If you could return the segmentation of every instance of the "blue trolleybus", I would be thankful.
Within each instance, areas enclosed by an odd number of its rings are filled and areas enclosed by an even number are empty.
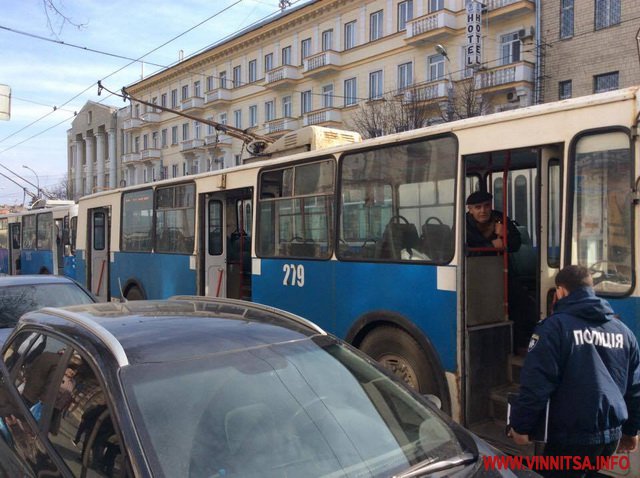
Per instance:
[[[493,438],[504,424],[507,392],[517,387],[518,367],[523,360],[514,338],[549,312],[554,291],[554,276],[564,264],[585,264],[593,272],[596,292],[609,300],[620,317],[638,336],[640,332],[640,289],[638,285],[639,212],[637,123],[640,110],[640,90],[632,88],[452,122],[364,141],[344,132],[314,130],[317,138],[304,144],[321,144],[342,134],[345,144],[260,160],[238,167],[93,194],[79,200],[77,275],[100,298],[165,298],[175,294],[197,294],[240,298],[280,307],[310,319],[371,355],[417,390],[438,395],[446,412],[483,436]],[[476,189],[493,193],[494,208],[516,221],[522,244],[516,253],[499,250],[470,250],[465,243],[465,198]],[[300,146],[303,131],[286,135],[269,148],[276,152],[278,143]]]

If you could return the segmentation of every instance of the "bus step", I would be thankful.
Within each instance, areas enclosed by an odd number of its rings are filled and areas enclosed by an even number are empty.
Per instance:
[[[524,361],[524,356],[520,355],[510,354],[509,359],[509,378],[512,383],[520,383],[520,374]]]
[[[506,421],[507,413],[507,398],[508,394],[518,392],[519,386],[516,384],[508,384],[502,386],[496,387],[491,390],[490,397],[490,415],[494,420]]]

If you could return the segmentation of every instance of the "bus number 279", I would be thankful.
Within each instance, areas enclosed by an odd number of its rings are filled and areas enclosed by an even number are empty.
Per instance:
[[[300,264],[297,265],[293,264],[283,264],[283,270],[284,274],[283,283],[284,286],[291,286],[304,287],[304,266]]]

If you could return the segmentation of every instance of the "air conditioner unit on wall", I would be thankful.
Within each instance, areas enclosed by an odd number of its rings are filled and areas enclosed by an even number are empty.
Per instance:
[[[522,41],[524,41],[529,40],[533,38],[535,33],[535,30],[533,26],[530,26],[528,30],[523,28],[518,31],[518,39]]]

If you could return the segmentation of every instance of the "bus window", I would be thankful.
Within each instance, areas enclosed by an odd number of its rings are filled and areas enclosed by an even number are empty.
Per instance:
[[[52,246],[53,221],[53,217],[51,213],[45,213],[37,215],[37,242],[36,247],[40,250],[50,250]]]
[[[77,216],[73,216],[70,220],[69,242],[71,250],[71,254],[75,254],[76,243],[77,221]]]
[[[215,200],[209,201],[209,222],[208,220],[209,227],[208,234],[209,238],[208,243],[208,251],[209,255],[221,255],[223,252],[223,206],[221,201]]]
[[[345,155],[342,164],[340,240],[339,257],[346,260],[419,261],[446,263],[452,259],[454,250],[454,237],[453,232],[455,185],[456,144],[454,139],[448,137],[399,145],[395,144],[387,147]]]
[[[191,254],[194,248],[195,228],[195,184],[184,184],[175,186],[156,189],[156,252],[162,252]]]
[[[560,165],[559,159],[549,160],[548,177],[548,206],[547,216],[548,220],[547,233],[547,259],[549,267],[554,268],[559,268],[560,264],[560,204],[561,198]]]
[[[23,216],[22,221],[22,249],[36,249],[36,215],[34,214],[32,215],[27,215]]]
[[[123,194],[122,223],[122,244],[121,249],[124,251],[150,252],[152,247],[153,203],[153,197],[151,188],[142,191],[128,192]]]
[[[8,220],[6,219],[0,219],[0,249],[8,249],[9,247],[8,234]]]
[[[93,217],[93,229],[94,227],[93,236],[93,250],[99,251],[104,250],[105,246],[105,214],[102,212],[96,212]]]
[[[575,146],[574,175],[573,179],[572,262],[586,266],[592,271],[595,291],[606,294],[619,295],[628,293],[632,286],[632,272],[633,216],[631,196],[632,190],[632,162],[629,138],[627,134],[620,132],[585,135],[578,140]]]
[[[333,202],[334,180],[334,160],[329,159],[262,173],[260,177],[259,225],[258,256],[288,257],[329,258],[332,252],[334,206]]]

